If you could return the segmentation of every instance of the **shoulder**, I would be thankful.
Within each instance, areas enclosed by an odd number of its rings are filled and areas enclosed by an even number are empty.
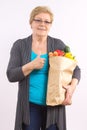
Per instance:
[[[15,48],[13,49],[17,48],[15,49],[20,48],[21,49],[27,47],[27,46],[29,43],[30,41],[31,43],[31,35],[29,36],[28,37],[16,40],[13,44],[12,49]]]
[[[16,40],[13,45],[20,46],[24,44],[24,45],[28,42],[31,37],[32,36],[28,36],[28,37]]]
[[[48,35],[48,39],[50,43],[51,43],[55,50],[55,48],[57,48],[63,50],[65,47],[66,46],[64,42],[60,39],[49,36]]]
[[[49,39],[55,43],[62,44],[66,44],[60,39],[49,36],[48,37]]]

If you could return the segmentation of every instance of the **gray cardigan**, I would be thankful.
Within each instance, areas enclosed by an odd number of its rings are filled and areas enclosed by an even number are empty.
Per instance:
[[[22,123],[24,123],[28,125],[30,120],[29,119],[29,103],[28,99],[29,93],[28,94],[29,84],[28,82],[29,76],[27,76],[25,77],[22,71],[22,66],[27,63],[30,62],[31,51],[32,39],[32,35],[26,38],[17,40],[13,45],[11,50],[9,62],[7,69],[7,76],[9,81],[12,82],[18,82],[18,97],[17,106],[16,115],[15,126],[15,130],[22,130]],[[60,106],[50,107],[51,106],[47,107],[47,122],[46,126],[48,127],[50,124],[57,123],[57,125],[59,128],[59,130],[66,130],[66,123],[65,110],[65,106]],[[65,44],[59,39],[53,38],[49,36],[48,35],[47,42],[47,52],[54,51],[56,49],[64,50]],[[73,76],[73,77],[78,79],[79,81],[80,79],[80,68],[77,66],[74,71]]]

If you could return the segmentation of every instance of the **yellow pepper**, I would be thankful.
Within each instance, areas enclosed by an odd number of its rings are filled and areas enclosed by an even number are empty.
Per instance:
[[[71,59],[74,59],[74,57],[71,52],[67,52],[67,54],[66,52],[64,56]]]

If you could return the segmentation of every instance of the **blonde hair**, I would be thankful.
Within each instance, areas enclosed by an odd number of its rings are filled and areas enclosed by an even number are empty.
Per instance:
[[[32,23],[34,18],[35,18],[35,16],[41,13],[48,13],[50,15],[51,21],[52,23],[53,21],[53,14],[50,9],[49,7],[45,6],[37,6],[37,7],[33,9],[30,15],[29,23],[31,24]]]

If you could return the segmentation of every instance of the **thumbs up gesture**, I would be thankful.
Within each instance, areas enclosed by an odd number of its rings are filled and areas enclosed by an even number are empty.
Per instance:
[[[40,57],[41,53],[41,51],[36,58],[32,61],[33,67],[35,69],[39,69],[43,68],[45,62],[45,58],[42,58]]]

